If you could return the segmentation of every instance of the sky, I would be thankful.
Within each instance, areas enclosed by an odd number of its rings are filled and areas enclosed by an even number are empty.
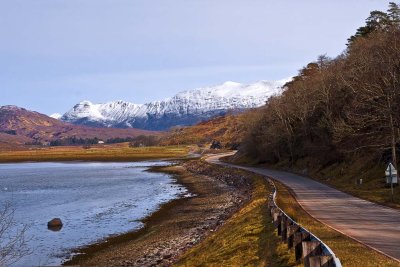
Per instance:
[[[278,80],[296,75],[299,69],[323,54],[334,57],[340,54],[346,47],[347,38],[361,26],[372,10],[386,10],[389,1],[374,0],[183,0],[0,0],[0,105],[15,105],[47,114],[64,113],[81,100],[89,100],[95,103],[102,103],[115,100],[123,100],[135,103],[144,103],[169,97],[183,90],[219,84],[228,81],[251,83],[261,80]]]

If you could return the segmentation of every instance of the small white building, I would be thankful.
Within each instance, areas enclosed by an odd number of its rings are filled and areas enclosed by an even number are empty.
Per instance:
[[[98,144],[105,144],[105,142],[101,140],[100,141],[99,139]]]

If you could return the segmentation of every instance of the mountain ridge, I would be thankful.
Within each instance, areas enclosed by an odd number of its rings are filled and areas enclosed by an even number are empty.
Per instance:
[[[108,102],[100,104],[95,104],[90,101],[86,100],[80,102],[60,117],[60,120],[79,125],[85,125],[97,127],[132,128],[136,128],[150,130],[165,130],[174,126],[183,126],[192,125],[219,115],[223,115],[230,111],[241,111],[262,106],[272,96],[281,92],[281,87],[290,79],[284,79],[279,81],[268,81],[262,80],[252,84],[244,84],[228,81],[220,85],[204,87],[183,91],[178,93],[172,97],[143,104],[137,104],[120,100]]]

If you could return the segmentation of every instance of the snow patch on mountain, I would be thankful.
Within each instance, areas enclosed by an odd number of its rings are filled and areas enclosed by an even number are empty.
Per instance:
[[[53,113],[55,114],[51,114],[50,117],[56,119],[61,119],[62,115],[58,113]]]
[[[120,100],[101,104],[95,104],[89,101],[83,101],[77,104],[59,119],[76,124],[81,124],[104,127],[121,127],[123,128],[132,127],[156,130],[162,130],[177,125],[189,125],[214,116],[225,113],[229,110],[243,110],[262,106],[271,96],[282,92],[281,88],[289,79],[285,79],[280,81],[261,81],[248,85],[230,81],[224,83],[220,85],[200,88],[183,91],[170,98],[160,101],[156,101],[144,104],[136,104]]]

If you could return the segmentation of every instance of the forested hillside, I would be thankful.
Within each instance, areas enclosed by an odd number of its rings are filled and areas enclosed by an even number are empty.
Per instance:
[[[303,68],[293,80],[285,85],[285,89],[282,95],[271,98],[254,116],[256,121],[247,124],[247,134],[242,145],[241,153],[259,161],[274,164],[285,162],[289,167],[306,158],[321,168],[359,157],[376,162],[386,163],[393,160],[396,164],[396,152],[398,148],[400,123],[400,9],[398,4],[390,3],[388,12],[373,11],[366,20],[366,24],[358,29],[356,33],[348,39],[347,49],[340,55],[335,58],[329,58],[323,55]]]
[[[242,141],[246,129],[245,128],[246,123],[251,115],[256,111],[250,110],[245,113],[233,114],[227,114],[223,116],[220,116],[210,120],[202,122],[190,127],[177,127],[170,130],[169,134],[160,141],[161,145],[179,145],[196,144],[200,146],[207,146],[214,140],[219,141],[224,148],[236,149]]]

